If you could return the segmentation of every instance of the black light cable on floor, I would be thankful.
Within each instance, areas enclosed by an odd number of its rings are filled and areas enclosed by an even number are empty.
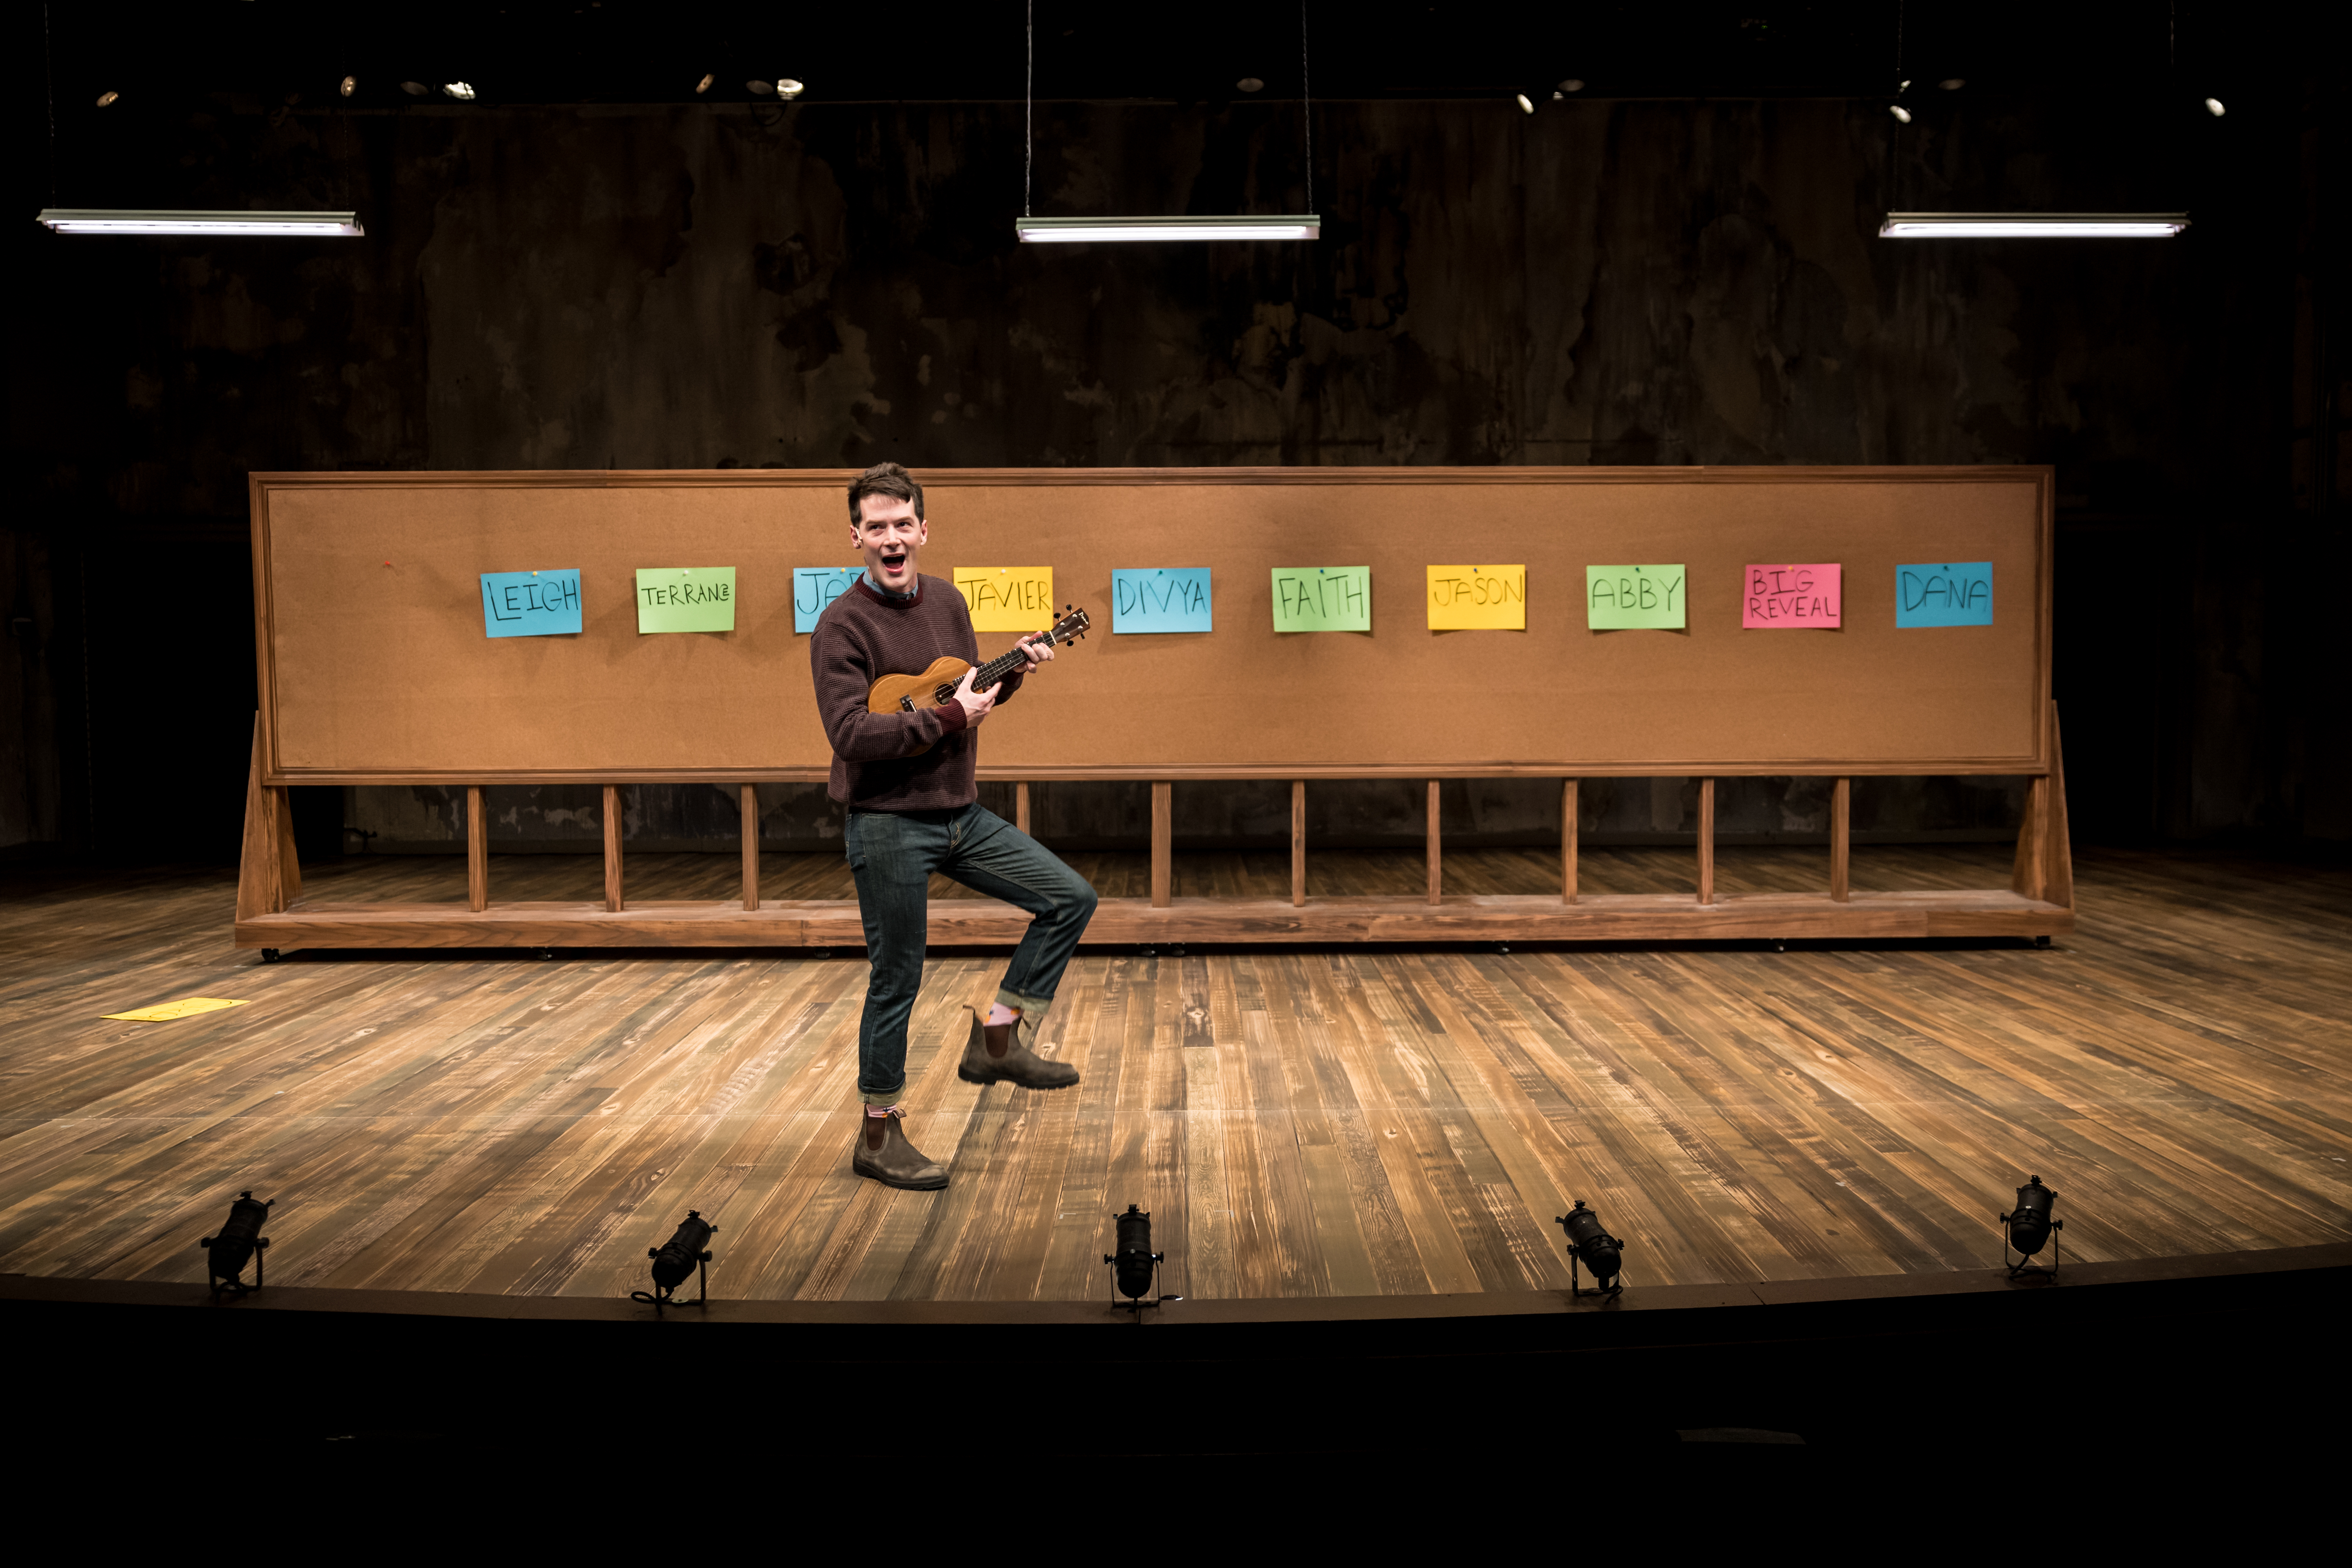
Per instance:
[[[234,1202],[228,1217],[215,1237],[203,1238],[198,1245],[207,1251],[208,1287],[215,1296],[227,1289],[241,1297],[263,1286],[262,1256],[270,1242],[258,1234],[275,1200],[256,1201],[247,1189]],[[239,1276],[248,1259],[255,1263],[256,1279],[252,1287],[246,1286]]]
[[[1580,1198],[1574,1201],[1570,1213],[1555,1217],[1565,1232],[1571,1268],[1571,1297],[1584,1294],[1578,1281],[1579,1261],[1595,1276],[1595,1294],[1612,1298],[1622,1291],[1620,1278],[1623,1243],[1607,1232],[1596,1214]]]
[[[632,1291],[630,1300],[656,1306],[657,1313],[669,1305],[708,1306],[707,1264],[713,1258],[708,1244],[718,1227],[702,1219],[698,1210],[691,1210],[665,1246],[648,1249],[655,1291]],[[682,1302],[675,1299],[676,1290],[688,1278],[699,1275],[698,1295],[693,1301]]]

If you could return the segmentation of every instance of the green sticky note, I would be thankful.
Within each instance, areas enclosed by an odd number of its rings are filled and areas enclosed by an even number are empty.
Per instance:
[[[1276,568],[1272,570],[1274,629],[1278,633],[1349,631],[1368,632],[1371,629],[1370,571],[1367,566]]]
[[[1591,629],[1681,629],[1686,626],[1685,570],[1682,564],[1587,565],[1588,626]]]
[[[735,568],[731,567],[641,568],[635,573],[639,633],[730,632],[735,627]]]

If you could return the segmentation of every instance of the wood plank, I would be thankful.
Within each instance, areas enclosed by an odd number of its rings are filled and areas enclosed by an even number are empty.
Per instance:
[[[1727,895],[1702,906],[1685,894],[1594,894],[1566,906],[1554,895],[1447,895],[1433,906],[1423,898],[1355,895],[1318,898],[1302,908],[1280,898],[1104,899],[1081,943],[1087,946],[1167,942],[1402,942],[1832,940],[2058,935],[2074,928],[2073,911],[1995,889],[1859,894],[1841,904],[1822,893],[1780,892]],[[313,900],[299,910],[237,921],[238,946],[279,948],[719,946],[862,947],[862,925],[853,900],[772,900],[750,912],[732,900],[636,900],[617,912],[589,903],[504,902],[479,913],[451,904],[337,906]],[[929,940],[935,944],[1013,946],[1027,930],[1028,917],[993,900],[938,899],[929,907]]]
[[[618,787],[606,784],[602,792],[604,872],[604,906],[607,912],[618,913],[624,910],[622,825]]]
[[[1426,783],[1425,858],[1426,872],[1426,901],[1432,905],[1439,905],[1443,900],[1442,852],[1440,825],[1440,782],[1433,779]]]
[[[1031,833],[1031,794],[1029,781],[1022,780],[1015,783],[1015,827],[1024,834]]]
[[[1579,780],[1569,778],[1562,781],[1560,873],[1562,902],[1572,904],[1578,900],[1578,858],[1580,826],[1579,807]]]
[[[467,786],[466,800],[467,842],[467,891],[468,908],[475,912],[484,911],[488,906],[488,825],[481,785]]]
[[[756,786],[747,784],[740,786],[740,849],[742,889],[742,908],[748,911],[758,911],[761,901],[760,869],[761,826]]]
[[[1290,845],[1291,901],[1294,907],[1303,907],[1306,901],[1307,879],[1306,858],[1306,780],[1294,780],[1291,784],[1290,818]]]
[[[1852,779],[1841,776],[1834,781],[1831,806],[1831,844],[1830,896],[1832,901],[1842,903],[1850,901],[1851,835],[1850,830]]]
[[[257,716],[253,735],[236,910],[238,921],[281,910],[286,907],[282,895],[278,863],[282,840],[278,821],[281,793],[264,784],[263,736],[260,720]]]
[[[1150,903],[1154,908],[1164,909],[1170,906],[1171,895],[1172,864],[1172,784],[1166,782],[1154,782],[1150,787]]]
[[[1696,837],[1697,877],[1696,902],[1704,907],[1716,903],[1715,873],[1715,801],[1716,781],[1710,777],[1701,780],[1698,806],[1698,819]]]
[[[271,790],[278,826],[278,864],[279,909],[287,907],[301,897],[302,882],[288,792],[281,787]]]

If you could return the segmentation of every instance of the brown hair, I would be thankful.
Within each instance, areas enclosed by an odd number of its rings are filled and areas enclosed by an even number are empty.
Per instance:
[[[895,462],[886,462],[869,468],[849,485],[847,494],[853,526],[860,524],[862,500],[868,496],[880,496],[911,502],[915,515],[919,521],[924,517],[923,488],[904,467]]]

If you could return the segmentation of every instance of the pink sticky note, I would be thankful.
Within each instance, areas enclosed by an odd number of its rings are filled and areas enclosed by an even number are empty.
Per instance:
[[[1742,626],[1744,629],[1838,628],[1841,625],[1841,563],[1750,564],[1746,570],[1743,596]]]

